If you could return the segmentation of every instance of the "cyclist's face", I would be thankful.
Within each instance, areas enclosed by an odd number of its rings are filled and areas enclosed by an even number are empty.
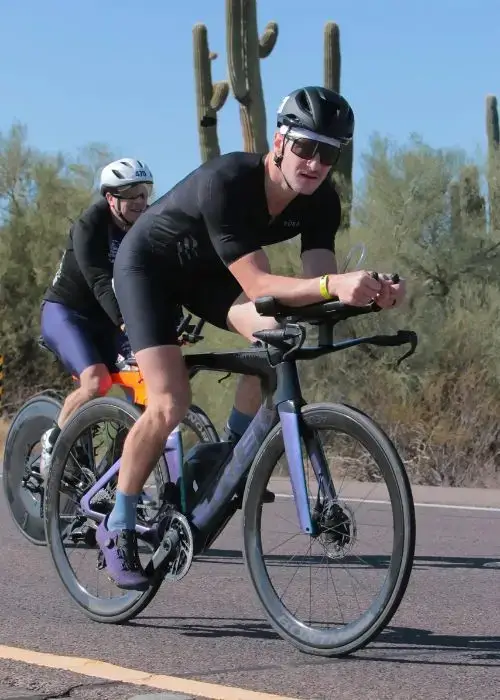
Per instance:
[[[139,184],[120,193],[116,196],[110,195],[108,200],[113,208],[121,213],[124,218],[131,223],[135,222],[146,208],[151,191],[151,186],[143,184]]]
[[[286,139],[281,169],[288,182],[294,191],[301,194],[313,194],[329,174],[332,165],[320,162],[324,157],[319,151],[314,153],[317,142],[307,139],[298,139],[294,140]],[[282,151],[283,135],[278,135],[275,144],[275,153],[279,155]]]

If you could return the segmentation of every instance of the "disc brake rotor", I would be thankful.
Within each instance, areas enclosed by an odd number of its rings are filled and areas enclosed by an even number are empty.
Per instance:
[[[354,513],[351,507],[343,502],[336,501],[324,502],[318,523],[320,534],[318,539],[324,548],[327,556],[331,559],[338,559],[346,556],[352,550],[357,539],[357,530]]]

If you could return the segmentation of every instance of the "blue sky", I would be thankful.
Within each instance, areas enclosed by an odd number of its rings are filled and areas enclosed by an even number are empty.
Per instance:
[[[6,132],[14,120],[26,124],[30,143],[44,151],[72,154],[89,142],[105,142],[118,155],[145,158],[155,175],[159,195],[200,163],[197,129],[192,50],[192,27],[197,21],[207,24],[211,49],[220,53],[212,68],[214,80],[225,78],[225,0],[187,0],[177,3],[172,0],[88,0],[78,3],[64,0],[3,0],[0,27],[0,131]],[[272,133],[276,108],[284,95],[300,85],[323,82],[323,28],[326,21],[336,21],[340,25],[342,57],[342,91],[351,102],[356,114],[355,177],[361,176],[360,157],[375,130],[403,142],[415,131],[433,146],[463,147],[472,155],[485,150],[485,97],[489,93],[500,95],[500,3],[496,0],[398,0],[333,2],[329,0],[260,0],[258,7],[259,30],[270,20],[278,21],[280,34],[272,55],[260,63],[268,118],[268,134]],[[243,148],[237,104],[232,97],[219,114],[219,137],[223,152]]]

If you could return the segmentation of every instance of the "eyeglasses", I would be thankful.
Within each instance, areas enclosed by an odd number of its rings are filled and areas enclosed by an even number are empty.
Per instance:
[[[341,153],[341,148],[327,143],[305,138],[289,138],[291,145],[291,151],[300,158],[310,160],[319,152],[321,165],[332,166],[337,163]]]
[[[148,199],[152,192],[152,185],[148,183],[142,183],[135,185],[127,186],[122,189],[118,189],[111,193],[113,197],[123,200],[134,200],[142,197],[143,198]]]

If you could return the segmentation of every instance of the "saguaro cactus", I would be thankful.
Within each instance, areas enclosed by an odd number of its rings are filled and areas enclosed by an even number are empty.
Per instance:
[[[338,24],[332,22],[326,22],[324,32],[324,86],[340,93],[341,64],[340,35]],[[335,168],[334,177],[339,189],[342,200],[342,225],[345,229],[350,227],[352,199],[353,142],[345,147]],[[336,173],[340,174],[340,178],[335,177]]]
[[[485,201],[480,192],[480,177],[478,169],[475,165],[466,165],[461,169],[459,184],[460,191],[461,217],[463,223],[466,222],[470,225],[484,229],[485,223]]]
[[[268,22],[261,38],[258,37],[256,0],[226,0],[226,14],[227,32],[226,32],[229,79],[234,96],[240,104],[240,118],[243,132],[244,150],[250,152],[264,152],[268,150],[266,123],[266,113],[260,71],[260,59],[268,57],[277,42],[278,26],[275,22]]]
[[[451,229],[453,233],[459,236],[462,230],[461,202],[460,183],[455,180],[450,183],[449,187],[450,209],[450,219]]]
[[[486,99],[486,125],[488,144],[488,188],[489,210],[490,225],[493,230],[500,230],[500,133],[497,100],[496,96],[488,95]]]
[[[341,54],[340,51],[340,37],[339,28],[337,24],[333,22],[326,22],[324,32],[324,85],[328,88],[340,93]]]
[[[220,155],[220,149],[217,131],[217,112],[223,107],[229,92],[229,85],[227,81],[220,81],[213,84],[211,73],[211,61],[216,59],[217,55],[209,51],[207,29],[204,24],[198,23],[193,27],[194,62],[199,142],[202,161],[204,162]]]

